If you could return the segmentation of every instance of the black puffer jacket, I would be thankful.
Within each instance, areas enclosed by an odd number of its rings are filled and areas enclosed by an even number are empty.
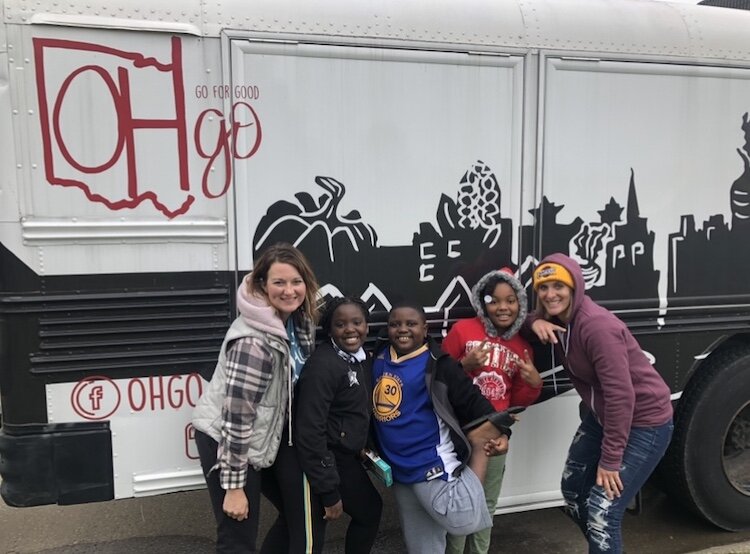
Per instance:
[[[329,339],[319,346],[307,361],[301,373],[295,394],[296,411],[295,422],[295,441],[301,465],[310,483],[313,493],[320,495],[324,506],[331,506],[340,499],[338,487],[340,481],[335,462],[334,453],[354,455],[366,446],[369,427],[371,399],[370,359],[354,364],[349,364],[337,354]]]

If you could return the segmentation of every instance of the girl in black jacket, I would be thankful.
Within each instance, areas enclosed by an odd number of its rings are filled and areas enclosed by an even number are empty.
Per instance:
[[[352,518],[346,535],[345,554],[369,553],[377,534],[382,508],[382,501],[361,463],[360,453],[366,444],[369,429],[371,388],[369,365],[371,361],[364,352],[363,345],[368,333],[368,309],[359,298],[342,297],[330,300],[321,319],[322,330],[330,336],[315,351],[307,361],[297,386],[296,399],[296,443],[301,465],[309,481],[312,492],[320,497],[325,511],[324,520],[337,519],[344,511]]]

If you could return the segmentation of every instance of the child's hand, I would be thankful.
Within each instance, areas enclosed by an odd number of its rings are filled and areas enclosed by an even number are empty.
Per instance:
[[[488,456],[494,456],[501,455],[507,453],[509,446],[509,438],[505,435],[501,435],[499,438],[490,440],[485,443],[484,448],[485,454]]]
[[[490,353],[492,346],[486,339],[477,347],[472,350],[461,360],[461,364],[465,371],[470,372],[474,370],[485,366],[489,363]]]
[[[324,507],[324,514],[323,519],[327,521],[337,520],[343,513],[343,505],[341,499],[337,503],[332,506],[328,506]]]
[[[543,381],[539,373],[535,367],[531,359],[528,351],[524,349],[524,355],[519,365],[519,370],[522,378],[527,384],[534,388],[542,387]]]
[[[557,331],[562,332],[566,332],[566,329],[560,326],[554,324],[549,321],[542,319],[536,319],[531,325],[532,330],[537,336],[542,343],[546,344],[550,343],[557,344],[558,340],[555,333]]]

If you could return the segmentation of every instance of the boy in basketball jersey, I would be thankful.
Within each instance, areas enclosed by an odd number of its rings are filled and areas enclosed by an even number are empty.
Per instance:
[[[426,317],[421,306],[403,302],[388,313],[388,344],[376,352],[373,365],[373,408],[375,436],[381,455],[391,466],[394,481],[393,490],[398,505],[404,538],[410,554],[432,554],[445,551],[446,533],[466,535],[491,526],[491,517],[487,509],[482,484],[487,465],[487,456],[507,452],[510,429],[496,426],[486,419],[496,411],[454,359],[442,352],[437,344],[428,337]],[[462,430],[470,421],[474,428],[465,435]]]

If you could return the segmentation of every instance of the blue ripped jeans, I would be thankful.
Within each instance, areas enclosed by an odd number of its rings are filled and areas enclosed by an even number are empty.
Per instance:
[[[656,427],[631,428],[619,475],[624,488],[620,497],[609,501],[602,487],[596,485],[597,470],[601,452],[603,429],[590,412],[581,423],[570,447],[561,483],[562,492],[566,503],[565,510],[581,529],[588,542],[590,553],[620,554],[622,550],[621,523],[626,508],[649,477],[662,457],[672,436],[673,424],[671,420],[663,425]]]

